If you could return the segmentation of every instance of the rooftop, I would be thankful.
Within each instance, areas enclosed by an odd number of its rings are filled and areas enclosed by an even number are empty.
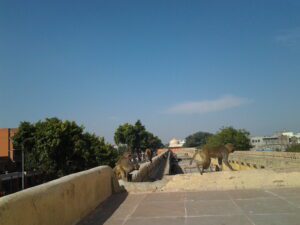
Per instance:
[[[237,225],[264,225],[277,224],[294,225],[299,224],[300,218],[300,188],[286,188],[282,189],[248,190],[218,191],[186,192],[151,193],[135,194],[124,193],[113,195],[102,204],[95,209],[89,216],[77,225],[91,225],[106,224],[115,225],[119,224],[132,225],[164,225],[168,224],[173,225],[191,225],[195,224],[200,225],[224,224]]]

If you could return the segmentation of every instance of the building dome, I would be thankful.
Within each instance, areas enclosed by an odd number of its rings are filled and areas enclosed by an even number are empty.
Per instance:
[[[181,141],[174,138],[171,140],[170,139],[169,146],[170,147],[172,148],[173,147],[182,147]]]

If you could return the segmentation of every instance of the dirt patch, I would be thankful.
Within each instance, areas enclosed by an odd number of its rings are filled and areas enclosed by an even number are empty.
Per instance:
[[[223,190],[246,189],[258,189],[265,188],[288,187],[300,187],[300,171],[287,172],[283,171],[277,172],[270,170],[247,170],[245,171],[226,171],[211,173],[204,173],[203,175],[197,174],[185,174],[177,175],[170,177],[168,182],[162,187],[158,191],[188,191],[211,190]]]

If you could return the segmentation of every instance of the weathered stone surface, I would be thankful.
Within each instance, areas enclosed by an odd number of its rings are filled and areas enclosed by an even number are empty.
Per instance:
[[[0,198],[0,225],[51,225],[55,224],[66,225],[70,225],[76,223],[107,198],[115,191],[118,189],[118,183],[114,181],[113,173],[111,168],[107,166],[102,166],[81,172],[69,175],[53,181]]]
[[[167,224],[172,225],[180,225],[184,224],[191,225],[214,225],[218,224],[229,225],[251,225],[255,224],[268,225],[298,225],[300,220],[299,214],[300,210],[299,206],[291,203],[286,197],[287,193],[290,198],[298,196],[300,188],[288,189],[288,188],[283,189],[248,190],[226,191],[180,192],[159,193],[137,194],[128,194],[124,193],[120,195],[111,197],[78,225],[114,224],[135,225],[163,225]],[[112,212],[111,202],[115,202],[114,207]]]
[[[272,170],[246,170],[242,171],[225,171],[219,172],[205,173],[202,175],[196,173],[171,176],[168,181],[161,189],[161,191],[188,191],[211,190],[232,190],[241,189],[239,190],[248,189],[275,188],[282,187],[300,187],[300,171],[289,172],[279,171],[276,172]]]
[[[165,171],[169,165],[169,161],[170,153],[169,151],[166,151],[152,159],[152,163],[148,162],[141,164],[139,170],[136,170],[131,173],[132,175],[132,181],[135,182],[142,182],[151,181],[163,178]]]

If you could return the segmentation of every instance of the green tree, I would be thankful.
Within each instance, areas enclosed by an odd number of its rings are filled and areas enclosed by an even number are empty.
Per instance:
[[[114,140],[117,145],[121,144],[125,144],[131,152],[134,152],[136,149],[136,142],[137,144],[136,138],[136,134],[134,126],[130,124],[126,123],[124,125],[120,125],[115,132],[114,139]]]
[[[145,150],[147,148],[155,149],[159,148],[163,146],[161,141],[158,137],[147,131],[144,125],[143,126],[140,120],[139,120],[133,125],[126,123],[122,125],[121,125],[116,129],[114,137],[115,143],[118,145],[127,145],[128,149],[133,153],[137,152],[138,153]]]
[[[207,144],[211,146],[214,146],[223,145],[227,143],[232,143],[235,147],[236,149],[241,151],[245,150],[249,150],[252,147],[250,143],[249,132],[243,129],[236,129],[232,127],[226,127],[222,129],[218,132],[218,133],[208,138]]]
[[[24,150],[25,154],[25,162],[29,162],[25,164],[25,170],[30,171],[34,170],[34,168],[36,168],[38,164],[38,159],[34,156],[33,149],[35,145],[36,142],[35,137],[35,131],[36,129],[34,125],[28,122],[21,122],[17,133],[14,135],[13,140],[14,149],[18,151],[20,151]]]
[[[145,132],[145,135],[141,144],[141,148],[143,151],[148,148],[152,149],[156,149],[161,148],[164,146],[161,141],[158,137],[153,135],[153,134],[149,132]]]
[[[286,150],[286,152],[300,152],[300,144],[296,144],[289,146]]]
[[[202,132],[200,131],[186,137],[186,141],[184,145],[184,147],[196,147],[201,146],[207,143],[207,139],[211,136],[212,136],[212,134],[207,132]]]
[[[37,123],[33,124],[26,122],[22,122],[19,127],[18,131],[14,137],[14,144],[15,148],[21,150],[23,149],[25,153],[25,169],[28,171],[36,170],[44,174],[49,179],[60,177],[68,174],[80,171],[104,164],[113,165],[114,160],[117,158],[116,153],[111,145],[105,143],[104,139],[100,138],[93,134],[84,133],[84,128],[71,121],[62,121],[56,118],[48,118],[43,121],[38,121]]]

